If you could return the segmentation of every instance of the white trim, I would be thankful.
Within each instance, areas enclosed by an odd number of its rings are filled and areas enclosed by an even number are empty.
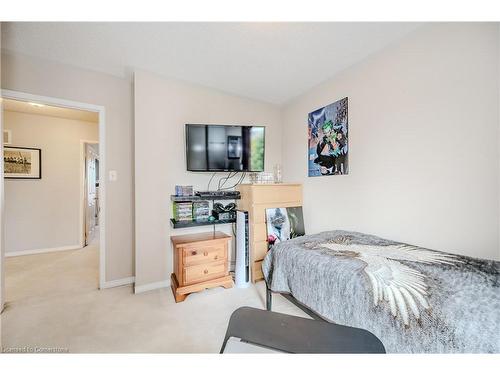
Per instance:
[[[85,144],[99,144],[99,142],[94,140],[80,140],[80,207],[79,218],[80,216],[79,225],[79,236],[81,247],[85,247],[85,220],[86,210],[85,206],[86,200],[86,177],[86,155]],[[100,200],[98,204],[101,204]]]
[[[5,253],[5,257],[12,257],[30,255],[46,253],[73,250],[83,249],[82,248],[78,243],[77,245],[63,246],[62,247],[46,248],[27,250],[16,251],[8,252]]]
[[[60,98],[51,97],[31,94],[23,92],[5,89],[2,89],[1,92],[3,98],[25,101],[38,103],[42,104],[62,107],[80,110],[84,110],[94,112],[99,112],[105,108],[103,106],[95,105],[82,102],[73,101]]]
[[[170,280],[165,280],[161,281],[148,284],[140,285],[135,285],[134,292],[136,294],[154,290],[163,288],[167,288],[171,286]]]
[[[3,89],[1,92],[2,97],[10,99],[32,102],[62,107],[95,112],[99,113],[99,135],[100,153],[99,162],[101,175],[104,178],[100,178],[100,201],[101,199],[99,230],[100,230],[99,247],[99,288],[103,289],[106,282],[105,272],[106,268],[106,239],[105,235],[106,219],[106,165],[105,150],[106,143],[105,130],[105,107],[86,103],[51,97],[31,94],[17,91]],[[1,212],[1,222],[4,223],[4,212]],[[0,182],[3,190],[4,179],[2,178]],[[0,145],[0,149],[3,151],[3,145]],[[3,281],[0,287],[3,287]]]
[[[128,278],[124,278],[111,281],[107,281],[102,288],[111,288],[116,287],[133,284],[135,281],[135,277],[126,277]]]
[[[0,315],[3,311],[5,306],[5,269],[4,265],[5,235],[5,213],[4,206],[5,208],[4,193],[4,162],[3,164],[4,147],[3,142],[0,142],[0,210]],[[3,121],[3,99],[0,94],[0,129],[3,135],[4,126]],[[1,23],[0,28],[1,30]]]
[[[99,265],[100,269],[99,274],[99,283],[100,289],[104,288],[106,281],[105,275],[106,269],[106,253],[105,249],[106,239],[105,233],[106,221],[106,179],[107,175],[106,162],[106,144],[105,121],[105,110],[103,106],[99,112],[99,186],[99,199],[100,205],[99,218],[100,242]]]

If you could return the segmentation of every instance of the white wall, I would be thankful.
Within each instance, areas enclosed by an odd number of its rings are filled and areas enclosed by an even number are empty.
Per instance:
[[[500,158],[500,23],[497,23],[498,35],[497,41],[498,61],[498,84],[497,88],[498,92],[498,127],[498,144],[499,160]],[[500,159],[499,161],[498,182],[499,198],[499,202],[498,200],[499,205],[498,209],[499,215],[499,248],[500,246]]]
[[[265,169],[272,172],[273,165],[281,161],[281,130],[279,109],[271,105],[164,78],[144,72],[138,71],[135,76],[135,166],[136,220],[136,288],[146,284],[169,280],[173,265],[173,258],[169,235],[184,233],[188,231],[172,230],[169,223],[172,209],[170,198],[176,184],[185,184],[194,185],[196,189],[205,190],[211,174],[203,173],[191,173],[186,171],[184,127],[186,123],[261,125],[266,127]],[[231,226],[218,226],[218,229],[231,234]],[[212,227],[199,227],[197,231],[210,231]]]
[[[459,24],[427,25],[398,43],[371,57],[287,104],[281,113],[271,106],[137,72],[136,78],[136,144],[137,230],[138,259],[145,259],[137,268],[139,285],[162,280],[170,273],[172,265],[169,241],[170,195],[176,183],[204,186],[209,176],[185,172],[182,127],[185,122],[261,123],[280,130],[267,133],[266,157],[268,170],[276,160],[283,160],[285,180],[304,183],[306,225],[309,232],[339,228],[358,230],[433,248],[498,259],[499,219],[498,112],[499,108],[498,75],[499,37],[496,24]],[[133,118],[133,87],[129,81],[52,62],[2,52],[2,88],[106,106],[107,169],[118,170],[118,181],[107,183],[107,247],[106,272],[108,281],[134,275],[134,255]],[[349,95],[350,113],[350,176],[307,178],[307,112]],[[151,156],[166,157],[166,166],[155,167],[151,164]]]
[[[283,112],[283,158],[285,180],[303,182],[306,230],[310,233],[336,228],[360,231],[435,249],[491,259],[499,259],[499,90],[499,36],[496,24],[428,24],[400,42],[371,57],[287,104]],[[307,177],[307,116],[308,112],[349,96],[350,174],[345,176]]]
[[[106,282],[133,276],[134,271],[133,184],[133,134],[132,82],[105,74],[89,71],[40,59],[9,53],[2,50],[2,88],[46,96],[104,106],[106,111],[106,128],[105,132],[106,144],[106,170],[102,173],[103,178],[107,178],[109,170],[117,170],[118,180],[114,182],[108,181],[106,185]]]
[[[4,111],[4,127],[12,131],[13,142],[12,146],[40,148],[42,157],[42,180],[27,180],[9,179],[5,180],[5,198],[6,254],[12,255],[20,251],[47,249],[66,247],[77,247],[81,244],[80,231],[81,220],[80,215],[81,181],[81,140],[98,141],[98,123],[25,113]]]

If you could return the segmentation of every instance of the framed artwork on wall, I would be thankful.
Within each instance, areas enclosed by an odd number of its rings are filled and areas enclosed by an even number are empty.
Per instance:
[[[24,147],[12,147],[4,146],[4,179],[41,179],[41,149]]]
[[[270,247],[276,243],[294,238],[305,235],[304,221],[302,207],[298,206],[299,207],[275,208],[270,208],[266,209],[267,237],[268,246]]]
[[[349,174],[348,153],[348,98],[346,97],[333,103],[309,113],[308,118],[308,176],[337,175]]]

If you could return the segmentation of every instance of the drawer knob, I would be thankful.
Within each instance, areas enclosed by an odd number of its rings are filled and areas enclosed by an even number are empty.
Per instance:
[[[205,269],[204,272],[204,274],[208,274],[208,269]]]
[[[192,251],[191,254],[192,255],[194,256],[197,255],[197,251]]]
[[[218,259],[218,255],[216,255],[215,257],[214,255],[214,260],[217,260]]]
[[[204,256],[208,256],[208,252],[206,251],[202,254],[204,254]]]

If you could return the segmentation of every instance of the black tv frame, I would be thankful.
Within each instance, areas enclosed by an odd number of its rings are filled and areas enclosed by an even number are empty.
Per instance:
[[[265,160],[266,154],[265,155],[266,135],[266,127],[258,125],[239,125],[233,124],[229,125],[225,124],[207,124],[193,123],[185,124],[185,154],[186,170],[190,172],[212,173],[217,172],[242,172],[240,173],[249,172],[263,172],[264,170],[266,168],[263,168],[263,170],[245,170],[223,169],[215,169],[197,170],[199,169],[194,170],[188,168],[188,132],[187,130],[189,125],[196,126],[213,126],[236,127],[258,127],[264,129],[264,150],[263,148],[264,167],[265,167]],[[205,148],[208,150],[208,147]]]

